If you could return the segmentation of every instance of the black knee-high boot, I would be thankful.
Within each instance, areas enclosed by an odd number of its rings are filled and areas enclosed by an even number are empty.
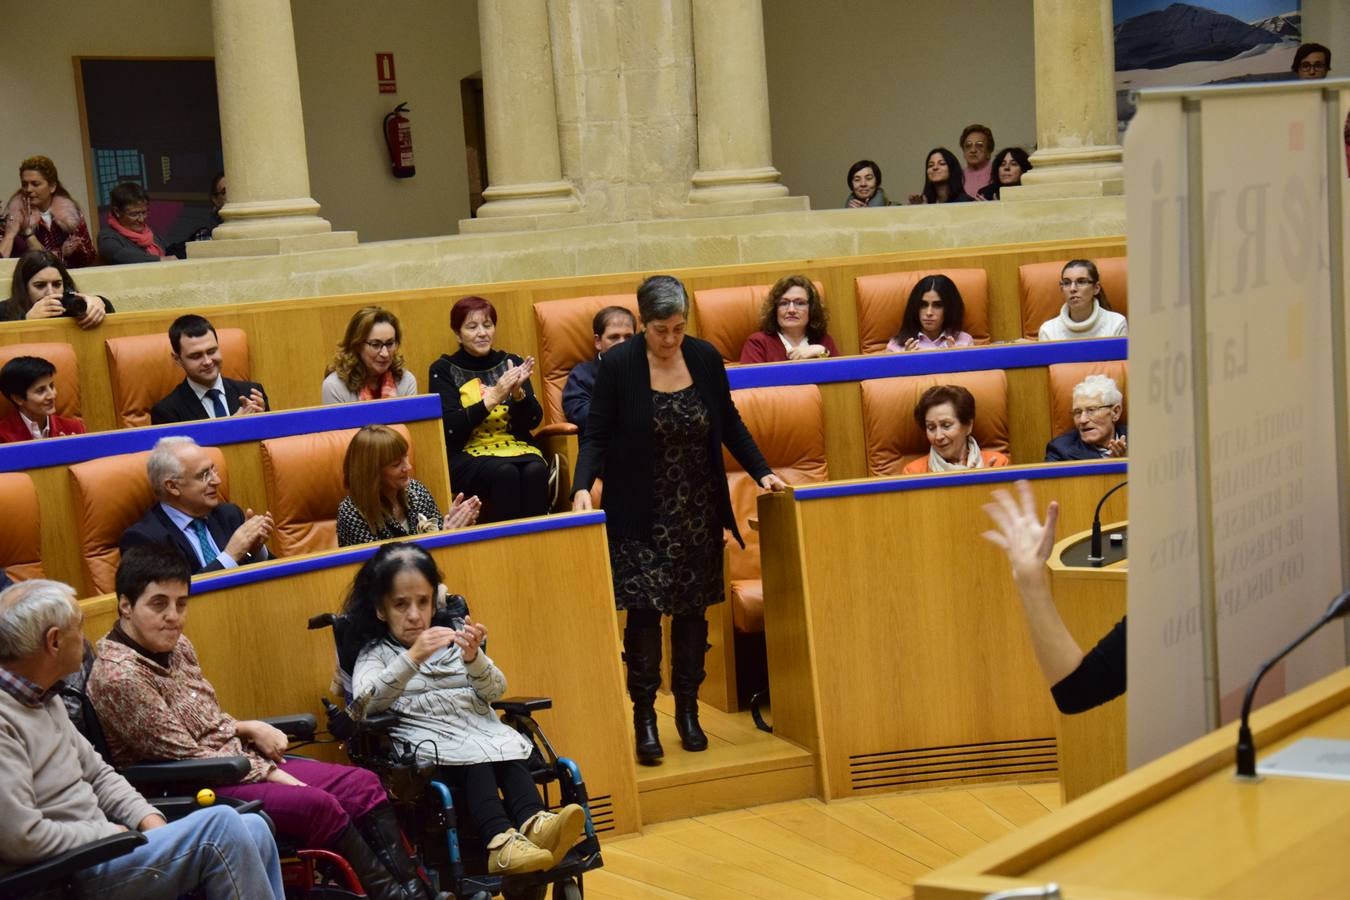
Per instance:
[[[431,900],[434,896],[429,885],[423,880],[414,861],[406,851],[401,830],[392,806],[385,804],[369,812],[356,823],[358,830],[388,871],[403,888],[407,896],[413,900]]]
[[[699,722],[697,702],[699,687],[705,677],[705,658],[708,626],[705,619],[675,617],[672,621],[672,690],[675,700],[675,720],[684,750],[697,752],[707,750],[708,742]]]
[[[367,896],[373,900],[421,900],[423,893],[411,893],[399,883],[373,848],[354,826],[348,826],[339,836],[332,849],[345,858],[360,881]]]
[[[664,755],[659,736],[654,705],[655,697],[660,685],[660,666],[662,647],[662,635],[660,627],[635,626],[630,622],[624,629],[624,657],[627,667],[627,687],[633,706],[633,715],[636,743],[636,755],[639,762],[648,765],[657,763]]]

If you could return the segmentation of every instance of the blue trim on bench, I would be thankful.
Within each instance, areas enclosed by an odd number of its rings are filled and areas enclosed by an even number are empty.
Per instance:
[[[190,435],[202,446],[214,446],[360,427],[370,424],[395,424],[441,418],[441,404],[438,395],[419,395],[410,397],[327,406],[314,408],[112,431],[39,441],[31,441],[0,445],[0,472],[11,472],[84,462],[88,460],[152,449],[158,439],[170,435]]]
[[[366,544],[329,552],[242,567],[202,578],[194,578],[192,588],[193,596],[252,584],[276,580],[366,561],[378,551],[383,544]],[[541,533],[604,524],[604,511],[595,510],[582,513],[548,516],[420,536],[406,540],[430,550],[438,548],[494,540],[507,537]],[[334,604],[340,602],[340,598],[334,598]]]
[[[736,389],[859,381],[880,378],[1001,369],[1037,367],[1063,363],[1128,360],[1128,338],[1107,338],[1042,343],[1029,342],[967,348],[945,351],[902,353],[883,353],[800,362],[776,363],[728,367],[727,372],[731,388]]]
[[[1102,462],[1085,461],[1023,467],[1016,466],[958,472],[928,477],[916,475],[795,488],[793,492],[795,500],[804,501],[939,488],[945,488],[979,484],[1002,484],[1024,479],[1031,481],[1069,476],[1110,475],[1126,476],[1128,472],[1128,461]]]

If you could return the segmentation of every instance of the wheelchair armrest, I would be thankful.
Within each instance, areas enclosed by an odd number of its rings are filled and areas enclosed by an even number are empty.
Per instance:
[[[334,614],[330,612],[318,614],[310,618],[307,622],[307,630],[315,630],[327,627],[332,627],[336,618]]]
[[[387,732],[399,722],[398,714],[385,712],[371,715],[355,720],[359,728],[372,731]]]
[[[152,802],[168,821],[175,821],[206,807],[193,797],[169,797],[167,798],[154,798]],[[231,807],[239,814],[259,814],[268,822],[270,828],[275,831],[273,821],[262,812],[262,800],[241,800],[231,797],[216,797],[214,804]]]
[[[294,714],[260,719],[264,722],[277,728],[293,740],[313,740],[317,729],[316,717],[312,714]]]
[[[0,878],[0,897],[18,897],[36,895],[46,888],[78,871],[127,854],[148,841],[146,836],[138,831],[125,831],[102,838],[40,862],[29,865]]]
[[[202,786],[235,784],[241,782],[251,769],[251,762],[243,756],[222,757],[145,763],[140,763],[121,768],[119,772],[134,786],[149,786],[179,784],[197,784]]]
[[[552,699],[548,697],[509,697],[494,701],[490,704],[493,709],[521,716],[530,716],[534,711],[550,709],[552,705]]]

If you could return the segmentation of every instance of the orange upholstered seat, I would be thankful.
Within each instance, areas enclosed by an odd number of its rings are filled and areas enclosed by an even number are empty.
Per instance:
[[[1035,339],[1043,323],[1058,315],[1063,305],[1063,298],[1059,285],[1062,270],[1067,260],[1019,265],[1018,274],[1023,333],[1026,338]],[[1104,257],[1092,260],[1098,268],[1101,284],[1112,310],[1128,318],[1127,257]]]
[[[566,421],[562,406],[562,395],[572,367],[595,356],[595,349],[592,319],[605,306],[624,306],[637,315],[636,295],[632,293],[618,295],[602,295],[536,302],[534,308],[538,349],[537,365],[542,386],[543,426],[538,433],[542,435],[576,433],[576,428]]]
[[[119,543],[123,532],[141,517],[155,501],[146,473],[146,464],[150,450],[95,459],[71,465],[69,469],[72,485],[72,500],[78,512],[77,522],[87,591],[94,594],[111,593],[120,559]],[[223,453],[216,447],[206,447],[208,453],[221,478],[219,492],[223,499],[228,493],[228,474]]]
[[[1128,362],[1123,360],[1115,361],[1055,364],[1048,367],[1048,389],[1052,435],[1058,435],[1074,427],[1071,411],[1073,403],[1072,396],[1073,389],[1089,375],[1100,374],[1109,376],[1115,381],[1124,398],[1128,399]],[[1127,422],[1128,403],[1123,400],[1121,417],[1118,424],[1123,425]]]
[[[734,363],[740,361],[743,344],[753,333],[760,330],[760,315],[761,307],[772,285],[752,285],[708,289],[695,291],[692,300],[698,335],[711,343],[719,350],[725,362]],[[823,286],[820,282],[812,281],[823,305],[826,301]]]
[[[347,494],[343,484],[343,461],[348,445],[358,429],[346,429],[263,440],[261,446],[264,479],[269,511],[275,523],[272,546],[277,556],[284,557],[337,548],[336,517],[338,506]],[[409,444],[409,461],[413,463],[413,448],[406,425],[392,425]]]
[[[857,277],[855,281],[860,347],[863,354],[884,352],[889,341],[899,330],[908,298],[916,283],[926,275],[943,274],[951,278],[960,293],[965,309],[963,330],[970,334],[976,344],[987,344],[990,338],[988,277],[984,268],[930,268],[920,270],[884,273]]]
[[[56,414],[66,417],[80,417],[80,395],[78,361],[74,347],[68,343],[56,342],[13,344],[0,347],[0,367],[16,357],[25,356],[40,357],[50,362],[56,367],[55,384],[57,389]],[[12,404],[0,395],[0,417],[7,416],[13,408]]]
[[[1006,374],[1002,369],[936,375],[906,376],[861,381],[864,441],[869,476],[899,476],[907,463],[929,453],[929,445],[923,429],[915,422],[913,411],[923,392],[937,384],[959,385],[969,390],[974,397],[976,410],[973,435],[982,450],[995,450],[1009,455],[1008,395]]]
[[[771,468],[790,485],[828,480],[822,400],[818,387],[813,385],[733,390],[733,397],[742,418]],[[763,632],[763,592],[761,580],[759,537],[757,531],[749,527],[748,519],[756,515],[758,495],[763,491],[724,448],[724,458],[734,517],[746,545],[744,550],[729,537],[727,574],[735,630],[742,633]]]
[[[0,509],[5,513],[0,518],[0,568],[16,581],[45,577],[41,556],[40,510],[36,489],[29,475],[22,473],[2,473],[0,477]]]
[[[167,332],[107,339],[105,344],[115,411],[122,427],[137,427],[150,424],[150,410],[183,380],[183,371],[174,363]],[[216,330],[223,357],[222,371],[225,377],[248,381],[250,368],[247,334],[240,328],[221,328]]]

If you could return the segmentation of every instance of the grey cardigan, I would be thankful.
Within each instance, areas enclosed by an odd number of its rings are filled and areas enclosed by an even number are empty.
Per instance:
[[[348,389],[346,385],[339,377],[336,372],[330,372],[325,378],[322,384],[322,405],[330,405],[356,402],[360,399],[357,394]],[[403,375],[399,380],[396,386],[396,396],[401,397],[415,395],[417,391],[417,379],[410,370],[405,368]]]

